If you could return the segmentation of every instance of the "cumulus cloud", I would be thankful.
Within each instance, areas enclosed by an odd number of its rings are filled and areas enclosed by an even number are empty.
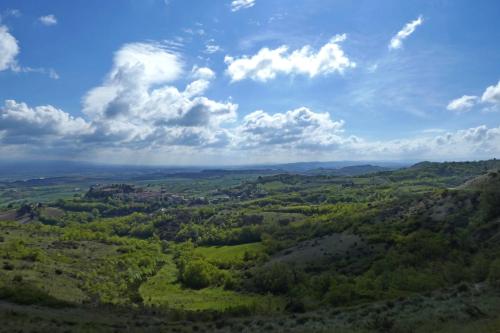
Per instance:
[[[18,68],[16,58],[19,52],[19,48],[18,43],[14,36],[10,34],[8,28],[5,26],[0,26],[0,71],[10,69],[14,69]]]
[[[293,75],[307,75],[312,78],[318,75],[324,75],[332,73],[338,73],[342,74],[346,69],[353,68],[357,65],[347,57],[339,44],[346,39],[346,34],[335,36],[317,51],[314,51],[312,47],[307,45],[290,53],[288,46],[282,46],[276,49],[263,48],[256,54],[252,56],[244,56],[238,59],[228,56],[225,57],[225,62],[228,66],[227,73],[233,81],[238,81],[249,78],[256,81],[264,82],[275,78],[278,74]]]
[[[192,70],[192,77],[195,79],[213,80],[216,76],[214,71],[207,67],[202,67],[194,66]]]
[[[58,22],[56,16],[52,14],[47,15],[43,16],[42,16],[38,19],[40,23],[46,26],[52,26],[57,24]]]
[[[256,2],[255,0],[235,0],[231,2],[231,11],[235,12],[240,10],[250,8],[254,6]]]
[[[240,145],[247,148],[256,147],[260,147],[269,145],[273,146],[299,148],[312,148],[317,149],[330,148],[344,143],[352,138],[345,139],[341,136],[344,121],[333,121],[328,113],[316,113],[305,107],[302,107],[297,109],[288,111],[284,113],[276,113],[272,115],[261,110],[251,113],[244,117],[243,122],[237,130]]]
[[[462,112],[470,110],[476,103],[479,97],[475,96],[473,96],[465,95],[461,97],[451,101],[447,106],[447,110],[459,112]]]
[[[482,96],[481,98],[481,102],[484,103],[488,104],[491,106],[496,107],[500,107],[500,81],[495,85],[489,86],[485,91]]]
[[[215,147],[229,145],[232,134],[221,125],[236,120],[237,105],[229,102],[218,102],[203,96],[216,74],[208,67],[194,67],[188,77],[193,79],[182,91],[172,84],[184,74],[182,57],[159,44],[145,43],[124,44],[115,54],[112,67],[102,84],[90,90],[83,98],[83,112],[87,120],[79,117],[74,117],[52,106],[28,107],[26,104],[8,100],[0,112],[0,141],[4,144],[19,144],[36,143],[46,148],[57,142],[72,142],[81,144],[77,149],[88,148],[97,149],[115,147],[134,149],[182,146],[199,147]]]
[[[257,111],[247,115],[236,129],[234,134],[233,149],[240,150],[251,150],[253,154],[272,156],[283,156],[283,153],[292,156],[309,159],[318,157],[334,159],[418,159],[489,158],[500,155],[500,127],[490,128],[484,125],[452,132],[430,131],[416,137],[391,140],[367,140],[347,133],[344,129],[344,122],[340,120],[334,121],[328,113],[318,113],[304,107],[282,113],[270,114],[263,111]]]
[[[81,118],[72,116],[65,112],[50,105],[43,106],[39,106],[32,108],[26,104],[17,102],[13,100],[6,100],[3,107],[0,108],[0,135],[2,143],[18,143],[41,142],[50,139],[58,140],[66,138],[75,139],[92,133],[91,125]]]
[[[382,141],[369,141],[360,139],[337,151],[337,153],[354,159],[358,158],[369,159],[436,159],[440,160],[444,159],[483,158],[491,158],[500,154],[500,127],[489,128],[483,124],[479,126],[438,135],[426,135],[419,137]]]
[[[269,156],[269,159],[304,158],[311,159],[320,156],[327,159],[454,158],[487,158],[500,155],[500,127],[493,128],[483,125],[447,133],[443,131],[428,131],[417,137],[380,141],[368,140],[346,133],[343,120],[335,120],[328,112],[320,113],[306,107],[300,107],[286,112],[270,113],[261,110],[247,114],[236,124],[238,106],[228,101],[216,101],[205,96],[216,75],[210,68],[195,66],[185,72],[183,57],[161,44],[149,43],[134,43],[125,45],[115,53],[112,67],[100,85],[90,90],[83,98],[83,117],[73,116],[51,105],[31,107],[24,103],[8,100],[0,110],[0,141],[3,152],[17,146],[30,147],[42,154],[49,148],[61,152],[84,153],[89,157],[88,148],[102,156],[111,156],[113,151],[128,152],[129,156],[152,154],[159,158],[158,152],[177,159],[191,153],[216,156]],[[498,105],[498,84],[488,87],[480,98],[465,98],[451,106],[457,109],[470,102],[492,105]],[[176,83],[181,79],[187,80],[180,89]]]
[[[484,125],[452,132],[428,131],[417,137],[382,141],[367,140],[345,133],[343,120],[333,120],[328,113],[318,113],[304,107],[281,113],[270,114],[263,111],[256,111],[245,116],[238,126],[228,129],[221,127],[222,123],[234,120],[235,107],[228,111],[228,105],[200,96],[191,99],[180,97],[185,93],[169,87],[172,99],[182,110],[183,116],[175,118],[154,116],[147,120],[136,121],[137,114],[125,121],[105,120],[100,119],[87,121],[79,117],[74,117],[50,105],[30,107],[24,103],[8,100],[0,110],[0,143],[3,151],[19,146],[32,147],[32,152],[43,153],[51,149],[55,152],[73,154],[94,148],[96,152],[112,158],[112,154],[143,154],[172,153],[178,158],[189,152],[207,153],[211,151],[225,156],[244,155],[248,158],[255,156],[270,158],[276,162],[276,158],[307,159],[315,158],[342,159],[441,159],[468,158],[489,158],[500,155],[500,127],[490,128]]]
[[[237,105],[229,102],[217,102],[203,96],[215,75],[211,69],[194,67],[190,76],[194,79],[183,91],[171,84],[183,74],[183,62],[179,55],[158,44],[133,43],[125,45],[115,54],[113,67],[102,85],[95,88],[88,92],[83,101],[83,112],[92,119],[101,140],[133,145],[185,145],[208,146],[221,144],[228,141],[227,131],[219,126],[223,123],[233,121],[236,117]]]
[[[419,25],[420,26],[423,22],[423,17],[421,16],[420,15],[417,19],[410,22],[405,25],[391,40],[389,44],[389,49],[400,49],[403,45],[403,41],[413,33]]]
[[[486,88],[481,97],[477,96],[473,96],[465,95],[450,102],[447,107],[448,110],[462,112],[467,111],[477,105],[483,105],[485,108],[482,110],[489,111],[496,111],[500,110],[500,80],[496,85],[492,85]]]
[[[500,153],[500,127],[489,128],[485,125],[479,125],[481,126],[473,127],[468,129],[460,130],[435,138],[434,142],[441,146],[445,146],[444,153],[448,152],[448,155],[456,155],[460,153],[464,156],[477,155],[479,153],[487,153],[479,156],[494,156]]]

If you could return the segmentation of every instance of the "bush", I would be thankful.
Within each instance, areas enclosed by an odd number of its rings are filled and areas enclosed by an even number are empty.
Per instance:
[[[258,225],[262,224],[264,219],[262,215],[259,215],[254,214],[250,215],[243,215],[241,218],[242,224],[245,225]]]
[[[28,261],[34,262],[36,261],[40,261],[42,257],[42,252],[36,249],[34,249],[29,251],[21,257],[23,258],[21,259]]]
[[[136,238],[143,239],[147,239],[153,236],[154,232],[154,228],[153,225],[147,224],[140,224],[131,228],[130,231],[131,236]]]
[[[289,301],[286,305],[285,310],[289,311],[287,312],[298,313],[305,313],[306,311],[306,307],[303,301],[299,299],[293,298],[293,299]]]
[[[255,285],[260,291],[265,292],[270,292],[276,294],[283,294],[288,292],[294,282],[294,274],[292,270],[289,266],[283,263],[274,263],[269,266],[263,267],[255,271],[254,277],[254,281]]]
[[[486,259],[484,255],[479,255],[474,258],[472,265],[472,275],[475,282],[480,282],[484,281],[488,278],[489,272],[489,263],[487,259]]]
[[[12,281],[17,283],[21,283],[23,280],[23,279],[22,275],[17,274],[13,277]]]
[[[201,259],[197,259],[188,262],[185,267],[181,277],[182,282],[188,287],[194,289],[201,289],[207,287],[216,282],[217,279],[220,275],[217,268],[211,264]]]
[[[490,266],[489,271],[488,279],[490,284],[495,287],[500,288],[500,259],[497,259],[492,262]]]
[[[482,219],[486,222],[500,216],[500,191],[485,191],[481,193],[480,198],[480,212]]]
[[[40,305],[52,307],[59,307],[72,306],[68,303],[55,298],[49,295],[45,292],[41,290],[30,285],[27,285],[21,282],[23,281],[17,281],[16,286],[10,287],[0,287],[0,299],[8,300],[14,303],[25,305]]]
[[[334,306],[338,306],[347,304],[354,299],[354,285],[350,283],[344,279],[335,279],[330,286],[328,293],[325,296],[325,300],[329,303]]]
[[[14,270],[14,266],[13,264],[8,262],[4,262],[3,267],[4,270],[10,270],[8,271]]]

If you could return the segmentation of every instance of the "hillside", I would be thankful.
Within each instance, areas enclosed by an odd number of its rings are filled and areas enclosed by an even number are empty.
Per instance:
[[[318,169],[312,174],[275,173],[242,170],[200,172],[195,178],[181,173],[176,177],[130,178],[128,182],[90,184],[78,194],[68,197],[64,187],[57,191],[53,184],[37,184],[36,191],[50,191],[54,199],[43,204],[35,202],[12,202],[0,214],[0,319],[7,324],[6,329],[71,331],[169,331],[184,332],[207,331],[231,332],[235,331],[320,332],[335,328],[348,332],[463,332],[486,331],[500,327],[500,179],[497,160],[451,163],[420,163],[408,168],[389,171],[367,166],[349,167],[355,175],[322,173]],[[13,182],[6,185],[5,191],[28,191],[25,184]]]
[[[473,178],[467,181],[457,188],[462,190],[483,191],[497,191],[500,187],[500,170],[496,169],[491,169],[486,173],[482,175]]]

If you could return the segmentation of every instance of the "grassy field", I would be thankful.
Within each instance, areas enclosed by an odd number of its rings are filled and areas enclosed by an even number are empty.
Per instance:
[[[230,246],[209,246],[207,247],[203,246],[195,248],[195,253],[201,255],[206,258],[209,262],[216,265],[229,266],[235,266],[243,264],[244,262],[245,255],[250,256],[254,256],[258,254],[263,252],[264,246],[260,243],[251,243],[249,244],[245,244]]]
[[[157,274],[141,285],[139,290],[145,304],[151,306],[161,306],[173,309],[179,309],[191,311],[202,310],[222,311],[244,307],[254,309],[258,312],[278,312],[282,310],[284,306],[284,302],[278,297],[247,294],[240,293],[219,288],[207,288],[199,290],[195,290],[183,288],[177,281],[177,269],[172,260],[169,260]]]

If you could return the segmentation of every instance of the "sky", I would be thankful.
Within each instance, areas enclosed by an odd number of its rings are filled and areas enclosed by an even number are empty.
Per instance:
[[[499,158],[500,152],[500,2],[495,0],[470,1],[466,0],[379,0],[106,0],[1,0],[0,6],[0,159],[51,159],[93,161],[107,163],[181,165],[214,165],[351,160],[467,160]]]

